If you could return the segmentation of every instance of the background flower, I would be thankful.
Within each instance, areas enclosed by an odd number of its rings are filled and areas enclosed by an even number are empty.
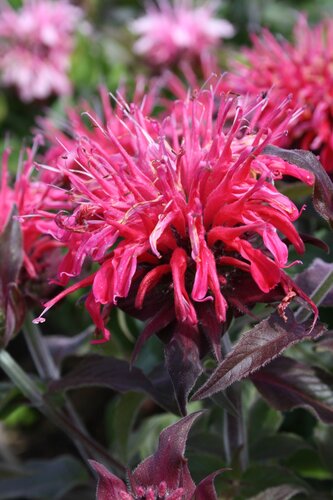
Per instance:
[[[231,38],[234,34],[234,29],[229,21],[219,18],[215,14],[218,4],[212,1],[208,1],[197,5],[191,0],[172,1],[168,0],[163,0],[156,5],[152,3],[148,4],[146,14],[131,23],[130,28],[139,38],[134,45],[133,49],[138,54],[144,56],[147,61],[153,65],[163,65],[173,63],[183,58],[201,57],[204,52],[217,46],[222,38]]]
[[[2,8],[0,15],[0,69],[2,73],[2,81],[4,85],[16,87],[21,99],[26,102],[38,99],[44,99],[53,94],[59,95],[68,94],[71,90],[71,85],[67,73],[69,68],[71,52],[73,48],[73,34],[82,15],[80,8],[70,5],[66,0],[62,0],[54,2],[49,0],[25,0],[21,9],[16,11],[8,5]]]
[[[227,81],[229,89],[242,94],[248,94],[255,97],[259,91],[266,92],[272,89],[271,102],[279,102],[288,95],[292,95],[292,104],[304,110],[295,121],[290,124],[288,135],[283,138],[282,142],[284,146],[310,150],[320,155],[321,162],[329,173],[333,171],[332,84],[332,71],[331,56],[333,48],[331,34],[333,27],[332,19],[327,19],[312,27],[308,23],[305,16],[300,16],[293,32],[293,43],[277,38],[265,28],[260,36],[252,35],[253,47],[243,49],[244,60],[231,61],[230,66],[232,71],[229,75]]]

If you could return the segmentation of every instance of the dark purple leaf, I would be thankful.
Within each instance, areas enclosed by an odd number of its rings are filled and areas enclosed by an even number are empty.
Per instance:
[[[98,480],[96,496],[96,500],[123,500],[121,493],[127,493],[127,488],[123,481],[116,476],[110,472],[101,464],[93,460],[89,460],[89,462],[92,467],[96,472],[98,476]]]
[[[184,455],[188,434],[193,423],[203,412],[196,412],[183,418],[174,424],[164,429],[160,435],[158,447],[156,453],[140,463],[133,473],[133,478],[137,484],[142,486],[147,487],[153,484],[157,486],[162,482],[166,482],[169,489],[176,489],[180,487],[184,487],[186,494],[186,498],[191,499],[195,489],[195,485],[190,475]]]
[[[23,260],[22,237],[21,227],[19,222],[15,216],[17,212],[16,208],[13,208],[11,215],[9,216],[8,221],[3,231],[0,235],[0,279],[3,287],[8,285],[9,283],[13,283],[17,281],[22,266]]]
[[[315,178],[313,201],[314,206],[317,212],[333,227],[333,186],[332,181],[315,155],[309,151],[297,150],[288,150],[277,147],[277,146],[270,145],[265,147],[264,154],[275,156],[281,158],[291,164],[296,165],[313,173]]]
[[[75,336],[69,337],[55,335],[45,337],[48,347],[55,362],[59,367],[63,360],[69,356],[77,353],[80,348],[91,338],[93,331],[93,326],[91,329],[90,327]]]
[[[296,276],[294,280],[296,283],[306,294],[310,296],[320,283],[327,277],[329,273],[333,271],[333,264],[326,262],[319,258],[316,258],[308,268],[304,271]],[[333,306],[333,289],[331,289],[323,300],[319,305],[329,307]]]
[[[317,247],[318,248],[322,249],[326,254],[330,253],[330,249],[328,245],[323,241],[311,235],[303,233],[299,233],[300,236],[304,243],[307,243]],[[285,240],[286,244],[290,240]]]
[[[211,474],[200,482],[196,489],[194,497],[194,500],[217,500],[217,497],[215,488],[214,483],[215,477],[221,473],[226,470],[231,470],[229,469],[221,469]]]
[[[24,300],[18,288],[17,282],[23,261],[22,238],[21,228],[19,222],[14,216],[17,212],[14,207],[3,231],[0,235],[0,347],[5,347],[21,326],[24,318],[25,312]]]
[[[333,331],[331,330],[326,333],[315,345],[316,350],[321,351],[329,351],[333,352]]]
[[[9,342],[20,329],[23,323],[26,311],[26,307],[24,298],[16,283],[9,283],[3,296],[0,290],[0,307],[4,312],[4,318],[0,318],[0,347],[6,347]]]
[[[299,407],[303,407],[308,409],[323,422],[333,424],[333,376],[321,369],[316,367],[312,367],[288,357],[280,357],[275,360],[266,367],[251,376],[252,381],[265,399],[276,409],[282,411],[290,410]]]
[[[201,399],[208,397],[217,392],[224,390],[233,383],[247,377],[252,373],[264,366],[276,357],[282,353],[285,349],[298,342],[305,339],[313,339],[319,336],[325,331],[325,327],[321,324],[317,323],[311,331],[312,324],[310,320],[301,324],[297,323],[291,311],[286,310],[286,321],[275,313],[262,321],[253,328],[242,336],[232,350],[218,366],[211,376],[199,390],[194,394],[193,399]]]
[[[151,397],[163,408],[174,413],[178,413],[176,404],[173,393],[167,393],[164,389],[166,388],[164,381],[161,389],[157,383],[156,385],[137,367],[131,367],[127,361],[118,359],[111,357],[101,356],[97,355],[89,355],[81,358],[81,362],[70,372],[58,380],[51,382],[49,388],[49,392],[64,391],[90,386],[103,386],[119,392],[136,391],[145,393]]]
[[[288,500],[292,498],[300,493],[307,492],[304,488],[294,485],[284,484],[286,485],[282,485],[269,488],[255,496],[252,497],[248,500]]]
[[[200,360],[199,348],[195,337],[197,333],[194,329],[184,324],[178,326],[169,342],[165,345],[165,355],[166,365],[174,387],[176,397],[181,414],[186,416],[186,405],[188,400],[188,396],[197,379],[202,372],[202,366]]]

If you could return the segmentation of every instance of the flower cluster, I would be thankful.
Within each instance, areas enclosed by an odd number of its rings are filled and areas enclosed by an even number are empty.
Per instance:
[[[231,312],[245,312],[258,301],[267,302],[282,300],[285,308],[288,303],[287,297],[303,294],[283,271],[288,265],[288,248],[284,238],[301,254],[305,247],[293,224],[300,215],[296,206],[274,186],[274,181],[287,174],[313,185],[313,175],[278,158],[265,155],[264,146],[275,141],[283,134],[292,116],[286,100],[262,120],[268,102],[267,98],[259,98],[257,103],[247,105],[223,93],[217,83],[214,88],[203,90],[185,100],[176,101],[172,112],[161,121],[146,116],[140,107],[133,105],[123,109],[126,121],[116,113],[109,117],[105,126],[95,120],[91,133],[67,142],[65,159],[61,156],[57,164],[58,171],[68,179],[75,208],[71,213],[60,213],[54,218],[59,227],[57,236],[69,249],[59,269],[59,282],[65,285],[72,278],[80,277],[84,262],[93,261],[100,265],[94,272],[78,281],[46,304],[46,311],[67,294],[78,289],[90,287],[85,302],[100,335],[95,342],[108,340],[110,336],[106,323],[111,309],[116,305],[141,319],[150,320],[141,335],[138,346],[152,334],[168,330],[168,336],[192,340],[200,352],[207,339],[219,358],[219,343],[223,325],[228,323]],[[119,128],[112,126],[118,119]],[[261,128],[256,127],[261,119]],[[42,316],[35,321],[44,321]]]
[[[148,7],[146,14],[132,23],[130,28],[139,38],[134,45],[134,51],[138,54],[143,56],[151,65],[167,65],[176,62],[182,57],[191,58],[201,56],[205,52],[217,46],[222,38],[231,38],[234,34],[234,27],[226,20],[214,17],[217,4],[209,0],[201,5],[196,6],[192,0],[184,0],[178,1],[162,0],[156,7],[152,2]]]
[[[297,107],[303,107],[304,111],[290,126],[288,136],[284,137],[283,144],[287,147],[302,148],[320,155],[321,162],[328,172],[333,172],[332,87],[331,83],[333,74],[332,65],[332,58],[333,44],[331,33],[333,28],[333,20],[324,20],[313,28],[309,26],[305,17],[301,15],[294,29],[294,43],[276,39],[267,29],[262,32],[261,36],[252,35],[253,47],[244,49],[245,61],[231,62],[231,71],[228,80],[228,87],[234,91],[255,96],[261,91],[266,92],[272,89],[275,102],[279,102],[291,94],[293,104]]]
[[[37,99],[44,99],[53,94],[60,95],[70,93],[71,87],[67,74],[69,68],[70,56],[73,46],[73,33],[82,15],[81,9],[70,4],[65,0],[54,2],[50,0],[25,0],[22,8],[18,12],[8,5],[3,8],[0,14],[0,68],[2,81],[5,86],[15,87],[23,101],[27,102]]]

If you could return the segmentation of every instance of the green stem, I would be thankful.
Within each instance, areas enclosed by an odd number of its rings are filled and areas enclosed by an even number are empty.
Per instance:
[[[310,297],[314,303],[318,306],[321,304],[333,286],[333,271],[331,271],[316,288],[312,293]],[[307,308],[301,307],[295,314],[296,318],[301,322],[305,321],[312,314]]]
[[[224,410],[223,428],[224,446],[227,464],[232,465],[236,459],[237,460],[241,470],[245,470],[248,465],[248,448],[246,427],[245,425],[242,404],[242,400],[241,383],[235,383],[226,390],[226,395],[236,409],[237,411],[237,415],[231,413],[227,410]],[[226,332],[222,338],[222,348],[224,357],[232,348],[228,333]]]
[[[116,460],[108,454],[109,453],[97,443],[89,436],[85,434],[78,428],[63,414],[59,410],[53,406],[52,402],[44,398],[43,392],[33,379],[27,375],[6,350],[0,350],[0,366],[10,379],[21,391],[39,411],[60,428],[73,440],[73,436],[79,440],[92,455],[95,458],[99,459],[124,476],[126,472],[126,468]]]
[[[32,322],[32,314],[27,313],[23,327],[23,333],[31,355],[37,370],[41,378],[46,379],[55,380],[59,378],[60,372],[53,359],[46,343],[37,325]]]
[[[56,365],[45,340],[40,331],[39,327],[32,322],[32,317],[31,313],[27,313],[23,327],[23,333],[29,350],[39,375],[44,380],[55,380],[60,378],[60,371]],[[64,407],[76,426],[84,435],[88,435],[88,434],[81,420],[77,414],[73,406],[65,395],[64,402]],[[71,437],[77,449],[85,463],[88,463],[89,456],[85,447],[77,436]]]

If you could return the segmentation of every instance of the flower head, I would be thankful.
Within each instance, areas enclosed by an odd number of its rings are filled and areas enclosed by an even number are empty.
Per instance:
[[[197,486],[192,480],[184,454],[188,433],[192,425],[200,413],[194,413],[169,426],[160,435],[158,448],[156,452],[141,463],[128,477],[129,486],[127,487],[123,481],[111,473],[102,465],[94,461],[89,461],[99,476],[96,500],[159,500],[191,500],[195,498],[199,500],[216,500],[217,498],[213,483],[214,479],[221,471],[217,471],[206,478]]]
[[[146,14],[132,23],[130,28],[139,38],[134,46],[134,51],[143,56],[153,65],[165,65],[177,62],[181,57],[190,58],[197,57],[206,51],[217,46],[222,38],[231,38],[234,34],[234,29],[228,21],[214,17],[217,5],[213,2],[208,0],[201,5],[197,5],[191,0],[172,1],[162,0],[157,5],[149,4]]]
[[[312,151],[320,156],[321,161],[328,172],[333,172],[333,155],[332,96],[332,87],[331,83],[333,72],[330,60],[333,48],[331,33],[333,28],[333,19],[326,19],[313,28],[309,26],[305,17],[301,15],[294,29],[294,42],[290,43],[286,40],[278,40],[267,30],[263,30],[261,36],[252,35],[253,46],[243,50],[246,62],[231,62],[232,72],[228,79],[229,88],[237,92],[254,96],[260,91],[266,92],[273,88],[271,103],[280,101],[291,94],[293,104],[299,108],[304,108],[304,112],[289,126],[289,134],[282,140],[285,146],[296,147]]]
[[[135,105],[123,109],[127,122],[117,115],[109,121],[119,120],[127,134],[116,135],[118,128],[96,122],[91,135],[75,138],[66,154],[70,160],[59,159],[57,168],[68,180],[75,209],[69,213],[59,213],[55,218],[58,228],[57,236],[69,249],[59,269],[59,282],[66,285],[71,278],[82,278],[45,305],[46,311],[61,298],[74,290],[89,287],[85,305],[96,325],[99,335],[95,342],[108,340],[110,336],[106,323],[111,309],[116,306],[143,320],[149,320],[138,341],[137,350],[150,335],[158,333],[172,351],[167,356],[171,364],[180,355],[178,366],[183,366],[185,353],[191,353],[190,364],[197,360],[196,372],[200,372],[199,358],[207,351],[207,341],[212,345],[216,356],[220,357],[220,337],[233,314],[248,312],[250,307],[257,302],[283,301],[284,309],[295,294],[309,300],[282,270],[289,266],[287,240],[301,254],[304,250],[304,245],[293,224],[300,214],[295,205],[275,187],[274,181],[286,175],[295,177],[311,185],[314,181],[312,174],[281,159],[263,154],[265,145],[278,139],[284,132],[293,115],[288,110],[288,101],[284,101],[262,120],[259,130],[257,124],[268,103],[267,97],[249,105],[222,93],[217,85],[211,89],[203,90],[185,100],[176,101],[173,111],[161,121],[149,118]],[[82,265],[88,261],[99,263],[97,269],[89,275],[82,276]]]
[[[82,14],[79,8],[71,5],[65,0],[55,2],[48,0],[25,0],[21,9],[17,11],[8,5],[0,12],[0,70],[2,74],[2,81],[5,86],[15,86],[21,99],[27,102],[37,99],[44,99],[53,94],[61,95],[69,93],[71,88],[67,75],[73,43],[73,33]]]

